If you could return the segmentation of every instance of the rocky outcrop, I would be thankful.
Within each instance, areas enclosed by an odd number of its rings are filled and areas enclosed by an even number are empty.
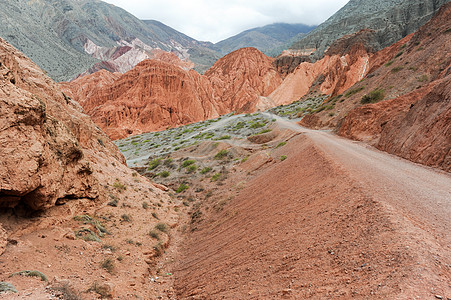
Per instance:
[[[291,73],[285,78],[283,82],[269,97],[276,105],[287,104],[300,99],[310,91],[316,89],[323,94],[337,94],[341,93],[365,77],[368,73],[370,69],[370,60],[373,55],[372,37],[374,33],[368,30],[363,30],[354,34],[346,36],[338,40],[334,43],[326,54],[324,58],[313,63],[307,62],[302,63]]]
[[[61,92],[53,81],[48,77],[30,60],[0,38],[0,155],[2,159],[0,166],[0,207],[13,207],[22,202],[33,209],[41,209],[52,206],[60,200],[76,198],[97,198],[99,191],[99,182],[93,174],[100,159],[92,156],[93,151],[99,157],[107,157],[119,163],[124,163],[124,158],[110,141],[92,122],[89,118],[78,110],[79,106]]]
[[[273,60],[254,48],[243,48],[227,55],[216,62],[205,74],[211,83],[215,92],[215,99],[220,108],[239,113],[246,112],[252,112],[258,109],[262,110],[273,106],[266,103],[260,98],[268,96],[271,93],[283,82],[277,70],[273,66]]]
[[[282,54],[275,59],[273,63],[274,66],[281,76],[284,78],[289,74],[294,72],[294,71],[301,63],[306,62],[311,62],[310,58],[308,56],[304,55],[284,55]]]
[[[373,104],[369,104],[351,109],[346,109],[347,116],[343,120],[339,129],[339,134],[350,138],[367,142],[382,150],[392,153],[413,161],[451,171],[451,54],[451,44],[449,40],[449,19],[451,15],[451,4],[445,4],[435,17],[418,31],[387,64],[374,68],[373,76],[367,79],[365,83],[369,90],[379,86],[386,89],[388,100]],[[376,60],[379,65],[384,53],[394,52],[388,48],[379,52]]]
[[[136,134],[144,132],[163,129],[216,117],[225,112],[219,109],[213,99],[213,90],[207,79],[193,70],[187,71],[173,64],[155,60],[145,60],[137,65],[134,69],[117,78],[113,73],[104,77],[112,80],[105,82],[105,86],[94,86],[99,82],[96,78],[103,78],[103,74],[97,73],[70,83],[74,99],[80,102],[85,110],[102,129],[113,139],[123,138],[131,134]],[[83,90],[90,91],[92,93],[78,93]],[[90,88],[89,82],[95,84]]]
[[[371,29],[376,31],[377,38],[375,41],[376,51],[391,45],[404,37],[414,32],[428,21],[439,10],[441,6],[450,0],[351,0],[341,9],[326,21],[320,25],[306,36],[294,43],[290,48],[297,49],[302,49],[313,48],[317,49],[313,56],[317,59],[320,59],[335,40],[345,35],[351,34],[363,29]]]

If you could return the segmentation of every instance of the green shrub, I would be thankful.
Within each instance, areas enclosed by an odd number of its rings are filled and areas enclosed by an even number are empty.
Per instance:
[[[261,130],[258,134],[262,134],[267,133],[273,131],[270,129],[263,129],[265,130]]]
[[[288,157],[286,155],[282,155],[280,158],[281,161],[283,161]]]
[[[361,100],[361,103],[363,104],[374,103],[383,100],[385,97],[385,90],[381,89],[375,89],[368,94],[363,96]]]
[[[194,164],[189,166],[186,168],[186,169],[188,173],[194,173],[198,168],[198,166]]]
[[[281,147],[287,144],[285,143],[287,142],[281,142],[275,147],[276,149]]]
[[[148,170],[152,170],[157,168],[161,163],[161,159],[159,158],[155,159],[153,159],[153,160],[149,162],[149,165]]]
[[[246,162],[249,158],[249,156],[244,157],[241,161],[241,163],[242,163]]]
[[[159,173],[158,174],[158,175],[164,178],[166,178],[170,176],[170,172],[168,171],[163,171]]]
[[[423,75],[419,77],[418,80],[420,82],[425,82],[429,80],[429,79],[427,75]]]
[[[168,224],[163,223],[159,223],[155,225],[155,229],[156,229],[162,232],[167,233],[168,229],[169,229],[167,225]]]
[[[231,139],[231,136],[229,135],[226,135],[222,136],[214,140],[222,140]]]
[[[250,127],[250,128],[255,129],[260,128],[265,126],[265,125],[264,123],[260,123],[259,121],[256,122],[251,124]]]
[[[219,173],[214,174],[211,178],[212,183],[213,182],[219,180],[221,176],[221,174]]]
[[[195,163],[195,160],[187,160],[183,161],[181,166],[183,167],[181,168],[185,168]]]
[[[212,168],[210,167],[204,167],[200,172],[201,174],[205,174],[211,171]]]
[[[365,86],[361,86],[363,87],[358,87],[350,90],[343,95],[347,98],[365,89]]]
[[[119,192],[123,192],[122,191],[126,190],[126,185],[122,184],[119,180],[120,179],[115,179],[117,180],[113,183],[113,187],[117,189]]]
[[[188,189],[189,187],[189,186],[183,183],[182,183],[176,191],[176,193],[181,193]]]
[[[228,156],[229,152],[226,150],[224,149],[220,151],[214,156],[214,159],[219,160],[219,159],[223,159]]]

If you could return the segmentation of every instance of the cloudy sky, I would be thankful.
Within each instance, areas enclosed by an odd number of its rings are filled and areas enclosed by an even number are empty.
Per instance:
[[[141,19],[155,19],[198,40],[205,41],[217,42],[239,33],[244,30],[277,22],[296,23],[303,23],[309,25],[316,25],[321,23],[346,4],[349,0],[103,0],[126,10]]]

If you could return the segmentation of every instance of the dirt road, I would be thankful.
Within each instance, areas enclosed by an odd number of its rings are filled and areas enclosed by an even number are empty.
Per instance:
[[[442,245],[451,251],[451,174],[411,162],[378,150],[363,143],[350,140],[325,131],[311,130],[300,126],[283,118],[272,115],[277,121],[280,126],[304,133],[337,164],[346,171],[347,175],[360,184],[362,188],[374,197],[378,201],[389,206],[403,215],[416,225],[433,234]]]

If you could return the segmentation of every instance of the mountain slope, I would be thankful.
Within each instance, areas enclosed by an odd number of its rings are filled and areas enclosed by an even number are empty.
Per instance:
[[[302,24],[273,23],[272,24],[247,30],[240,33],[234,36],[214,44],[213,49],[225,55],[238,49],[248,47],[253,47],[265,53],[275,48],[282,46],[292,38],[299,34],[306,34],[317,26],[310,26]]]
[[[328,47],[337,39],[344,35],[355,33],[362,29],[371,29],[377,31],[376,41],[379,45],[379,49],[389,46],[404,37],[413,32],[428,21],[441,6],[450,0],[412,0],[407,1],[403,0],[351,0],[346,5],[330,18],[304,37],[300,37],[290,48],[295,49],[316,49],[315,57],[320,58]]]
[[[414,34],[407,37],[397,43],[378,52],[370,57],[367,76],[346,91],[336,90],[336,97],[329,98],[323,106],[323,111],[305,116],[301,121],[303,125],[316,128],[331,127],[336,128],[341,135],[354,139],[364,141],[380,149],[400,156],[413,161],[441,168],[447,171],[451,171],[451,143],[450,139],[451,109],[451,51],[450,32],[451,2],[444,5],[434,17]]]
[[[0,13],[0,35],[27,55],[45,70],[53,78],[59,81],[71,79],[90,68],[96,63],[103,61],[113,61],[113,68],[129,70],[141,60],[152,57],[152,50],[158,48],[168,52],[174,50],[181,59],[190,59],[188,49],[175,40],[168,41],[165,36],[158,36],[168,28],[161,24],[154,24],[152,29],[142,21],[122,9],[98,0],[37,0],[33,1],[20,0],[16,1],[2,1],[2,9]],[[214,57],[214,53],[210,50],[205,50],[200,45],[196,45],[192,56],[199,56]]]

